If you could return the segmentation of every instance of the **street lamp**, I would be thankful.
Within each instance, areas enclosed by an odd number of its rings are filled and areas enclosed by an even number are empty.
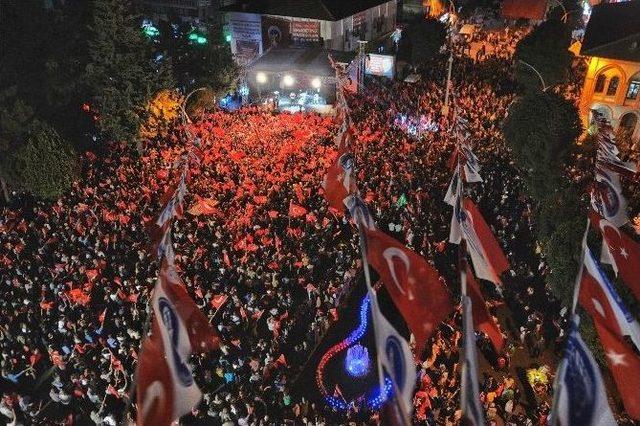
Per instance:
[[[267,81],[267,77],[265,73],[263,72],[258,72],[256,75],[256,81],[260,84],[265,84]]]
[[[522,60],[519,60],[519,62],[531,69],[536,74],[540,81],[542,85],[542,91],[545,92],[548,88],[541,74],[530,64]]]
[[[321,82],[320,78],[316,77],[311,82],[313,88],[317,90],[319,90],[321,86]]]

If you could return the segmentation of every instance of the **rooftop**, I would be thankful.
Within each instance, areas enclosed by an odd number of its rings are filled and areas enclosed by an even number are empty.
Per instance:
[[[328,60],[328,54],[331,54],[334,59],[338,62],[348,63],[352,61],[355,56],[355,52],[346,52],[329,50],[318,47],[310,48],[299,48],[292,47],[288,48],[275,48],[268,51],[251,65],[251,70],[268,72],[272,73],[291,72],[297,72],[310,75],[330,77],[336,75]]]
[[[220,8],[224,12],[238,12],[263,14],[331,21],[336,21],[387,2],[390,0],[241,0],[239,4],[230,5]]]
[[[507,18],[516,19],[520,19],[543,20],[547,10],[548,0],[504,0],[502,6],[502,15]]]
[[[594,7],[584,35],[581,51],[581,55],[640,62],[640,0],[600,4]]]

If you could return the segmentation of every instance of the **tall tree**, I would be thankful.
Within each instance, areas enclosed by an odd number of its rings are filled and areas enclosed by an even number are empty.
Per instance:
[[[165,67],[154,62],[150,43],[143,35],[138,17],[133,14],[131,0],[93,0],[93,20],[89,28],[89,49],[90,61],[86,69],[86,78],[93,98],[92,106],[98,111],[98,127],[109,139],[131,141],[136,139],[148,102],[158,90],[171,87],[173,80]]]
[[[543,245],[544,253],[551,270],[548,281],[555,294],[566,303],[570,303],[574,279],[577,271],[580,248],[586,217],[586,199],[581,195],[585,192],[565,177],[565,171],[571,160],[571,154],[575,148],[574,143],[583,130],[576,107],[569,101],[554,93],[548,92],[530,92],[519,98],[511,105],[503,130],[504,136],[522,173],[528,192],[537,203],[535,212],[537,237]]]
[[[516,66],[516,79],[523,89],[529,91],[542,89],[541,76],[546,87],[551,87],[561,82],[566,78],[573,56],[568,50],[571,40],[571,32],[568,26],[558,19],[549,19],[538,26],[518,42],[514,55]],[[536,73],[540,73],[540,78]]]

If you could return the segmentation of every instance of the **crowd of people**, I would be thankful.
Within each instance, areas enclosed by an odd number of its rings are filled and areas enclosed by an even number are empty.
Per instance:
[[[194,301],[211,321],[224,342],[220,351],[193,356],[191,360],[196,381],[204,393],[203,402],[182,420],[188,424],[299,424],[320,425],[346,421],[349,414],[362,421],[375,413],[333,413],[323,402],[292,389],[292,381],[332,324],[339,320],[339,307],[361,272],[356,235],[347,219],[329,208],[322,195],[322,176],[337,153],[333,141],[338,126],[332,118],[310,113],[287,114],[246,106],[233,113],[216,110],[188,128],[190,136],[201,142],[202,162],[192,166],[184,216],[174,224],[173,235],[177,269]],[[0,325],[0,367],[4,391],[0,414],[19,423],[121,424],[123,417],[135,415],[128,402],[146,317],[146,307],[159,269],[156,260],[148,252],[144,226],[158,215],[162,193],[179,177],[174,166],[186,149],[183,129],[177,127],[170,137],[148,143],[140,157],[131,146],[114,142],[104,154],[86,153],[82,175],[67,195],[52,203],[15,195],[0,217],[0,283],[2,290]],[[543,368],[550,384],[557,360],[568,318],[544,282],[548,270],[533,233],[532,209],[502,137],[501,124],[515,95],[509,54],[518,38],[504,30],[482,38],[491,46],[476,64],[463,47],[455,49],[452,106],[467,121],[484,182],[473,186],[471,194],[498,238],[512,266],[501,289],[482,283],[491,311],[499,320],[508,343],[503,353],[496,353],[486,338],[479,336],[482,372],[481,397],[490,424],[543,424],[549,411],[550,388],[528,381],[526,371]],[[455,246],[447,244],[452,209],[442,201],[452,174],[446,163],[456,142],[449,117],[442,114],[446,57],[419,72],[423,78],[417,83],[368,81],[361,94],[350,95],[358,186],[380,226],[436,265],[455,299],[458,295]],[[414,419],[417,424],[459,424],[461,314],[457,312],[438,328],[419,364]],[[393,124],[399,114],[425,118],[432,125],[418,137]]]

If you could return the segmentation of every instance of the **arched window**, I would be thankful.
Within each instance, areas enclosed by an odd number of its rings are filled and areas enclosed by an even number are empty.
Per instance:
[[[615,76],[610,80],[606,94],[608,96],[613,96],[616,94],[619,84],[620,78],[617,76]]]
[[[597,77],[595,87],[595,93],[602,93],[604,90],[605,85],[606,81],[606,76],[605,74],[601,74]]]
[[[640,92],[640,73],[632,77],[627,90],[626,99],[630,100],[634,100],[637,99]]]
[[[633,134],[634,131],[638,121],[638,117],[633,113],[627,113],[621,118],[620,123],[620,128],[625,130],[629,135]]]

